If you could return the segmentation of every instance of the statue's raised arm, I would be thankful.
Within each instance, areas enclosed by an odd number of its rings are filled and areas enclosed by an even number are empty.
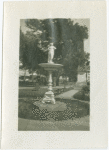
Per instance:
[[[54,50],[57,48],[52,44],[54,43],[50,43],[48,47],[48,63],[53,63],[54,54]]]

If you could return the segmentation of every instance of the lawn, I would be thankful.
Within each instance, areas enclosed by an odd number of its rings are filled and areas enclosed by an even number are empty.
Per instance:
[[[48,89],[46,88],[40,88],[39,90],[35,90],[35,88],[33,89],[19,89],[19,98],[27,97],[31,97],[32,99],[32,97],[37,99],[39,97],[43,97],[46,91],[48,91]],[[68,91],[74,89],[71,87],[67,88],[58,88],[60,89],[57,88],[53,89],[54,94],[56,95],[61,94]]]
[[[36,98],[41,97],[43,97],[45,93],[47,90],[47,88],[41,88],[37,91],[34,89],[19,89],[19,98],[28,97],[32,98],[32,97]]]

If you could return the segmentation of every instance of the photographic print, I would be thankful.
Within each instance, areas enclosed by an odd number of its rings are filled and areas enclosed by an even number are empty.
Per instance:
[[[107,148],[108,141],[107,106],[107,49],[106,2],[104,1],[70,1],[66,2],[56,1],[46,1],[36,2],[30,1],[22,2],[5,2],[4,5],[3,32],[3,67],[2,84],[3,82],[2,91],[2,140],[1,145],[2,149],[78,149]]]
[[[47,19],[20,19],[20,26],[19,30],[20,34],[19,39],[19,72],[18,105],[18,131],[90,131],[90,19],[86,19],[58,18],[49,18]]]

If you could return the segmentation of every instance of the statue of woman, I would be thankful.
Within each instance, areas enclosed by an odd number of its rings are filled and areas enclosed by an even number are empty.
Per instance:
[[[54,51],[56,49],[53,45],[53,43],[50,43],[49,47],[48,45],[48,63],[53,63]]]

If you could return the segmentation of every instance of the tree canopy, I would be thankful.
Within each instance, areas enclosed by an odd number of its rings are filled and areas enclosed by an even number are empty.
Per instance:
[[[46,50],[49,43],[53,42],[55,47],[56,47],[54,58],[54,62],[57,63],[63,64],[63,71],[60,73],[66,76],[67,76],[73,80],[76,80],[77,72],[78,65],[82,65],[85,62],[88,55],[84,52],[84,39],[88,39],[88,28],[85,26],[80,26],[78,23],[74,24],[74,22],[70,19],[44,19],[40,20],[36,19],[27,19],[25,22],[27,27],[32,30],[28,31],[25,35],[20,29],[20,59],[24,67],[28,68],[27,69],[35,71],[35,70],[39,70],[39,68],[38,64],[40,63],[47,62],[48,53],[44,51]]]

